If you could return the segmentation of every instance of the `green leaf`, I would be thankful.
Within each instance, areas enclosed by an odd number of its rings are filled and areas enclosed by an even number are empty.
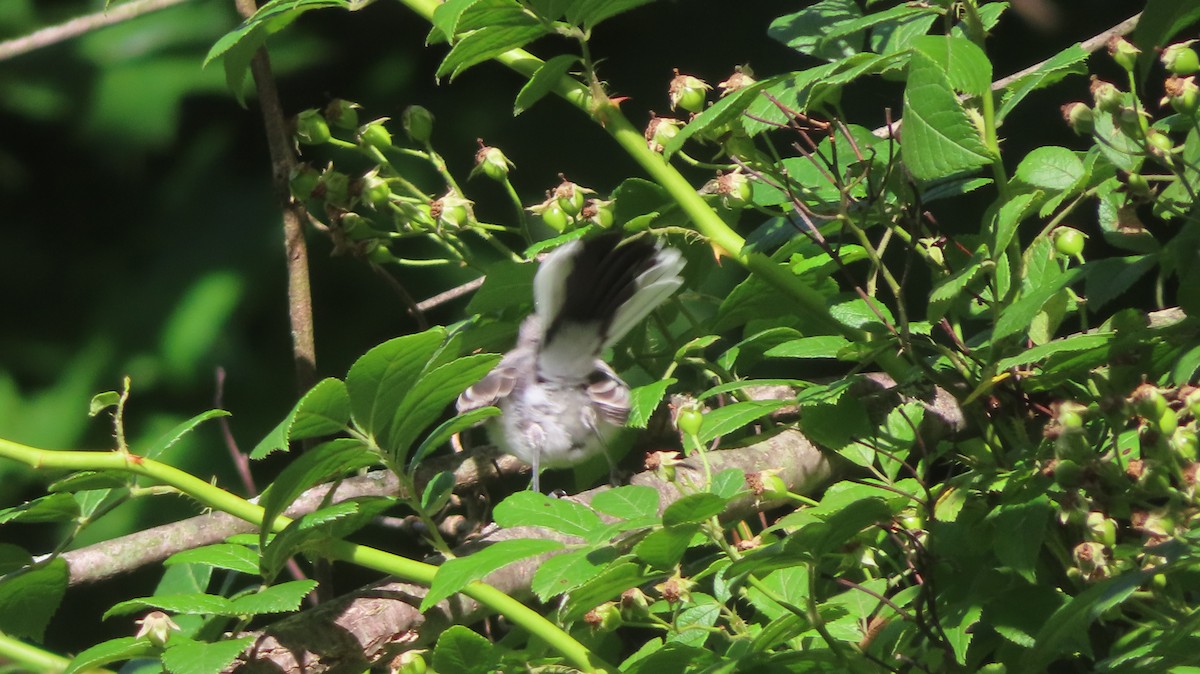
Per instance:
[[[1148,255],[1123,257],[1112,257],[1098,260],[1088,264],[1089,271],[1084,286],[1090,310],[1097,311],[1128,290],[1139,280],[1153,269],[1159,262],[1158,256]]]
[[[396,503],[393,498],[378,496],[362,496],[324,507],[296,518],[282,531],[275,535],[263,549],[259,563],[259,573],[267,578],[274,578],[290,557],[299,552],[314,551],[319,554],[324,543],[332,538],[346,537],[366,524]]]
[[[251,451],[250,459],[258,460],[277,450],[287,450],[290,442],[328,435],[345,430],[350,418],[350,398],[345,384],[339,379],[327,378],[319,382],[300,399],[286,418]]]
[[[548,33],[548,29],[538,22],[534,17],[523,14],[524,22],[480,28],[466,35],[456,43],[437,70],[436,77],[440,79],[448,74],[451,80],[472,66],[488,60],[511,50],[523,47],[530,42]]]
[[[62,522],[73,520],[80,515],[79,505],[73,495],[68,493],[56,493],[40,497],[22,504],[0,510],[0,524],[17,521],[27,523]]]
[[[225,543],[220,543],[182,551],[174,554],[164,561],[164,565],[169,566],[179,564],[200,564],[212,567],[231,570],[250,575],[255,575],[259,574],[258,554],[253,550],[244,546]]]
[[[591,506],[600,512],[622,519],[630,520],[648,517],[657,517],[660,501],[659,491],[651,487],[642,485],[626,485],[597,493],[591,501]]]
[[[94,417],[110,407],[116,406],[120,401],[120,394],[115,391],[106,391],[93,396],[89,404],[89,417]]]
[[[474,426],[488,418],[501,415],[499,408],[488,406],[454,416],[441,424],[424,439],[413,454],[409,461],[410,470],[418,465],[430,454],[445,444],[455,434],[467,428]]]
[[[0,579],[0,631],[14,637],[23,637],[41,643],[47,625],[57,610],[67,587],[69,573],[67,563],[59,556],[50,561],[24,571],[19,571]]]
[[[188,593],[186,594],[165,595],[131,599],[120,602],[108,609],[103,615],[103,619],[143,611],[147,609],[157,609],[173,614],[196,615],[211,615],[230,616],[236,614],[231,609],[231,601],[223,596],[201,593]]]
[[[787,551],[800,554],[805,558],[817,559],[823,555],[837,550],[860,532],[869,527],[892,516],[891,510],[883,499],[876,497],[871,497],[848,504],[843,508],[829,515],[825,520],[811,523],[803,527],[784,542]]]
[[[1152,48],[1165,46],[1170,39],[1200,18],[1200,6],[1192,2],[1181,2],[1177,0],[1148,0],[1131,36],[1133,43],[1143,49],[1138,61],[1137,70],[1140,78],[1144,78],[1156,57],[1156,50]]]
[[[668,378],[645,385],[633,388],[630,393],[630,413],[626,425],[633,428],[646,428],[651,416],[658,407],[665,395],[667,389],[677,381],[675,378]]]
[[[718,515],[723,512],[727,504],[727,499],[709,492],[701,492],[684,496],[669,505],[663,513],[663,524],[667,527],[690,523],[700,523]]]
[[[862,400],[854,396],[841,396],[835,403],[807,404],[802,407],[801,426],[805,434],[814,442],[822,446],[837,451],[850,444],[855,438],[867,435],[873,427]]]
[[[928,35],[915,39],[912,43],[912,49],[927,57],[937,65],[947,76],[950,85],[954,90],[973,96],[982,96],[990,91],[992,76],[991,64],[983,50],[969,39],[942,35]]]
[[[6,543],[0,543],[0,576],[4,576],[23,567],[30,565],[33,561],[32,557],[29,552],[20,546]]]
[[[561,549],[565,546],[559,541],[544,539],[516,539],[501,541],[490,545],[469,555],[446,560],[438,569],[427,594],[421,602],[420,609],[423,613],[439,602],[462,590],[468,585],[516,561]]]
[[[641,561],[656,568],[666,570],[674,568],[681,560],[689,545],[700,529],[700,525],[689,523],[665,527],[652,531],[634,546],[633,552]]]
[[[439,636],[432,655],[432,669],[439,674],[480,674],[495,670],[499,662],[499,648],[493,645],[488,639],[461,625],[452,625]]]
[[[567,20],[571,23],[582,26],[584,30],[589,32],[599,23],[618,14],[623,13],[642,5],[648,4],[654,0],[576,0],[567,7]]]
[[[1003,255],[1017,232],[1019,225],[1032,210],[1036,194],[1030,193],[1023,193],[1006,200],[1000,207],[996,216],[996,223],[995,234],[991,248],[993,257]]]
[[[996,323],[993,333],[993,339],[997,340],[1020,332],[1029,328],[1035,317],[1042,308],[1057,292],[1082,276],[1084,267],[1077,267],[1067,271],[1051,282],[1041,284],[1028,291],[1018,300],[1004,309]]]
[[[440,471],[426,485],[421,497],[421,508],[428,513],[438,513],[446,504],[455,486],[455,474],[451,471]]]
[[[539,565],[531,581],[531,588],[541,601],[547,601],[554,596],[569,592],[598,576],[620,554],[614,546],[595,548],[587,548],[552,556]]]
[[[538,68],[519,92],[514,103],[514,116],[518,116],[554,90],[572,67],[579,62],[579,57],[573,54],[563,54],[549,59]]]
[[[297,610],[306,596],[317,587],[317,582],[312,580],[295,580],[270,586],[260,591],[234,598],[231,602],[231,610],[238,615],[248,616],[289,612]]]
[[[571,536],[577,536],[587,539],[603,528],[603,523],[594,511],[578,503],[562,499],[553,499],[543,494],[530,491],[522,491],[511,495],[494,508],[494,521],[499,525],[506,528],[529,526],[546,528]]]
[[[728,468],[717,473],[713,477],[709,492],[729,501],[747,489],[744,472],[738,468]]]
[[[916,179],[927,180],[943,178],[988,164],[991,158],[976,129],[957,99],[949,79],[940,66],[922,52],[914,51],[910,56],[907,86],[904,95],[904,129],[901,140],[901,156]]]
[[[1014,80],[1005,87],[1002,96],[1003,102],[996,115],[1001,121],[1031,92],[1053,85],[1070,75],[1086,75],[1086,62],[1090,54],[1078,44],[1074,44],[1038,65],[1037,69]]]
[[[836,358],[839,351],[850,344],[849,340],[839,335],[823,335],[819,336],[807,337],[788,341],[768,349],[763,355],[774,358],[798,358],[805,359],[828,358]]]
[[[795,403],[790,400],[753,400],[737,402],[709,411],[703,415],[703,421],[699,435],[701,443],[708,443],[720,436],[729,434],[776,410]]]
[[[418,376],[433,357],[445,339],[445,331],[441,328],[434,328],[424,332],[392,339],[370,350],[353,364],[346,378],[346,385],[350,400],[353,418],[360,427],[378,439],[388,435],[394,422],[395,412],[404,398],[412,388]]]
[[[467,314],[484,314],[510,311],[515,307],[532,305],[532,285],[534,276],[537,270],[537,265],[527,262],[520,263],[506,260],[491,265],[487,269],[487,274],[482,285],[474,294],[466,309]]]
[[[852,0],[824,0],[799,12],[782,16],[771,23],[768,29],[768,36],[804,54],[833,61],[862,51],[864,39],[861,32],[844,35],[833,41],[826,41],[823,36],[840,24],[851,22],[862,18],[862,12]]]
[[[726,125],[738,118],[763,90],[782,81],[787,76],[779,76],[760,81],[722,97],[716,102],[695,116],[664,145],[663,155],[669,158],[682,148],[687,140],[698,134],[703,134],[711,129],[717,129]]]
[[[1072,599],[1049,617],[1038,632],[1035,646],[1025,653],[1020,663],[1020,671],[1042,671],[1059,656],[1087,647],[1086,641],[1090,625],[1108,609],[1121,603],[1126,599],[1153,575],[1153,570],[1139,570],[1125,573],[1094,585]]]
[[[109,490],[127,487],[130,481],[130,475],[115,471],[83,471],[74,473],[52,483],[47,487],[47,491],[53,493],[62,492],[69,493],[93,490]]]
[[[999,560],[1032,584],[1037,582],[1035,570],[1036,564],[1048,526],[1055,511],[1047,499],[1043,498],[1038,500],[1001,506],[990,519],[995,529],[995,534],[992,538],[993,548]]]
[[[255,637],[244,637],[210,643],[185,639],[172,639],[162,656],[162,663],[171,674],[217,674],[223,670],[254,642]]]
[[[1115,333],[1110,332],[1074,335],[1042,344],[1026,350],[1019,354],[1003,359],[996,364],[997,371],[1003,371],[1016,367],[1044,360],[1055,354],[1062,353],[1068,353],[1098,349],[1105,349],[1113,343],[1115,337]]]
[[[618,562],[611,565],[595,578],[573,591],[569,596],[569,602],[562,618],[564,624],[580,620],[587,612],[604,602],[615,598],[628,589],[642,585],[654,579],[663,577],[662,574],[652,573],[643,569],[642,565],[631,562]]]
[[[158,649],[146,639],[141,639],[134,637],[119,637],[95,645],[84,650],[74,657],[61,674],[77,674],[98,669],[110,663],[123,661],[139,658],[148,658],[154,656]]]
[[[176,443],[184,436],[201,423],[213,418],[231,416],[227,411],[214,409],[199,414],[186,421],[179,424],[166,433],[156,438],[143,454],[147,458],[156,458]]]
[[[259,501],[264,510],[262,534],[264,541],[276,518],[286,510],[288,506],[307,489],[321,483],[376,463],[377,456],[356,439],[340,438],[321,444],[306,451],[290,463],[264,492]]]
[[[442,414],[446,407],[458,397],[465,389],[485,376],[502,357],[498,354],[478,354],[457,359],[423,374],[406,394],[394,414],[390,432],[377,437],[381,446],[391,457],[395,465],[403,465],[407,458],[410,446],[422,432]]]
[[[1053,191],[1065,191],[1075,186],[1085,175],[1083,162],[1076,153],[1064,147],[1052,146],[1043,146],[1034,149],[1021,161],[1016,170],[1015,177],[1029,185]]]

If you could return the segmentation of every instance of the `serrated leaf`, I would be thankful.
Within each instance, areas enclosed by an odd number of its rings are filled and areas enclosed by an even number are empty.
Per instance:
[[[907,83],[904,95],[904,130],[901,140],[901,157],[916,179],[927,180],[943,178],[991,163],[990,155],[980,138],[979,132],[969,119],[954,93],[948,78],[937,63],[921,52],[915,50],[910,57]]]
[[[524,526],[544,527],[571,536],[578,536],[586,539],[603,529],[603,523],[595,512],[583,505],[564,499],[553,499],[543,494],[530,491],[514,493],[496,506],[493,515],[495,522],[502,527],[509,528]]]
[[[270,586],[260,591],[235,598],[231,602],[231,610],[240,615],[248,616],[289,612],[298,609],[305,597],[317,587],[317,582],[312,580],[295,580]]]
[[[835,41],[826,41],[823,36],[837,25],[861,19],[863,13],[852,0],[823,0],[799,12],[782,16],[773,21],[768,28],[768,36],[802,53],[830,60],[834,60],[857,53],[863,49],[863,36],[861,32],[844,35]]]
[[[669,158],[681,149],[687,140],[698,134],[702,134],[709,130],[721,127],[738,118],[755,99],[760,95],[762,91],[783,81],[788,76],[779,76],[760,81],[722,97],[712,105],[705,109],[694,117],[663,146],[663,155]]]
[[[80,512],[78,503],[71,493],[56,493],[40,497],[22,504],[0,510],[0,524],[17,521],[28,523],[59,522],[72,520],[78,517]]]
[[[250,575],[257,575],[259,571],[258,554],[253,550],[244,546],[225,543],[220,543],[182,551],[172,555],[162,563],[166,566],[181,564],[200,564],[212,567],[231,570]]]
[[[487,639],[462,625],[453,625],[439,636],[432,655],[432,668],[439,674],[476,674],[493,671],[499,662],[498,648]]]
[[[32,557],[30,553],[20,546],[6,543],[0,543],[0,576],[4,576],[23,567],[32,564]]]
[[[84,471],[78,473],[74,473],[62,479],[52,483],[47,487],[47,491],[53,493],[69,493],[93,490],[108,490],[126,487],[130,481],[130,476],[125,473],[114,471]]]
[[[996,370],[1003,371],[1043,360],[1055,354],[1075,352],[1106,348],[1114,342],[1115,332],[1098,333],[1075,335],[1045,343],[1026,350],[1019,354],[1003,359],[997,363]]]
[[[700,524],[682,524],[674,526],[668,526],[652,531],[634,546],[633,551],[634,555],[643,562],[659,569],[672,569],[679,563],[693,538],[700,529]]]
[[[69,573],[67,563],[60,557],[56,557],[47,563],[0,578],[0,631],[14,637],[23,637],[41,643],[47,625],[57,610],[67,587]]]
[[[103,619],[143,611],[147,609],[157,609],[173,614],[196,615],[218,615],[225,616],[236,615],[231,610],[231,601],[223,596],[201,593],[188,593],[186,594],[165,595],[131,599],[120,602],[108,609],[103,615]]]
[[[394,422],[394,414],[403,399],[412,388],[418,376],[445,340],[445,331],[441,328],[434,328],[424,332],[392,339],[370,350],[356,361],[347,374],[346,385],[350,400],[353,418],[361,428],[379,438],[386,436]]]
[[[350,398],[345,384],[340,379],[328,378],[319,382],[298,401],[291,411],[252,451],[249,458],[258,460],[277,450],[287,450],[290,442],[322,436],[345,430],[350,418]]]
[[[658,491],[652,487],[641,485],[626,485],[597,493],[591,501],[591,506],[600,512],[619,518],[628,520],[646,517],[657,517],[660,503],[660,497]]]
[[[538,68],[519,92],[514,103],[514,116],[518,116],[555,89],[573,66],[579,62],[579,57],[573,54],[563,54],[549,59]]]
[[[1090,54],[1078,44],[1074,44],[1039,64],[1033,72],[1023,75],[1007,85],[1004,90],[1003,101],[997,114],[998,119],[1003,120],[1029,93],[1050,86],[1071,75],[1086,75],[1086,62]]]
[[[836,358],[840,350],[849,345],[849,340],[839,335],[820,335],[822,336],[804,337],[788,341],[773,347],[765,351],[764,356],[778,358],[796,358],[805,359],[828,358]]]
[[[347,536],[363,526],[394,504],[394,499],[388,497],[364,496],[323,507],[313,512],[303,514],[270,539],[262,551],[259,561],[259,573],[269,579],[275,577],[290,557],[299,552],[312,550],[329,539]]]
[[[1043,146],[1034,149],[1022,159],[1015,172],[1015,177],[1028,185],[1054,191],[1067,190],[1076,185],[1085,175],[1083,162],[1076,153],[1064,147],[1052,146]]]
[[[940,321],[953,304],[972,284],[982,277],[986,276],[986,272],[994,266],[990,260],[986,260],[978,254],[949,276],[937,282],[930,294],[926,318],[930,323]]]
[[[703,420],[699,435],[701,443],[707,444],[719,436],[727,435],[780,408],[792,404],[792,400],[754,400],[737,402],[706,412],[703,416]]]
[[[254,642],[255,637],[244,637],[210,643],[191,640],[172,640],[162,656],[162,663],[171,674],[217,674],[223,670]]]
[[[485,376],[502,357],[498,354],[477,354],[454,360],[423,374],[406,394],[395,412],[390,432],[377,437],[381,446],[392,458],[394,465],[404,465],[411,446],[421,432],[442,414],[446,407],[458,397],[465,389]]]
[[[179,424],[166,433],[156,438],[143,454],[147,458],[156,458],[173,445],[202,422],[219,417],[231,416],[227,411],[214,409],[199,414],[186,421]]]
[[[489,406],[469,411],[455,416],[439,425],[436,429],[427,435],[409,460],[410,469],[414,468],[421,463],[423,459],[446,443],[455,434],[467,428],[474,426],[487,419],[502,414],[498,408]]]
[[[1006,200],[997,211],[995,233],[992,245],[992,256],[998,256],[1003,255],[1016,234],[1020,223],[1028,216],[1032,209],[1036,195],[1036,193],[1023,193]]]
[[[716,494],[707,492],[700,492],[682,497],[669,505],[663,513],[663,524],[667,527],[690,523],[700,523],[718,515],[723,512],[727,504],[727,500]]]
[[[994,516],[990,518],[995,529],[995,534],[992,538],[993,548],[999,560],[1032,584],[1037,582],[1035,570],[1047,528],[1055,511],[1047,499],[1015,504],[1005,505],[994,511]]]
[[[989,92],[992,78],[992,69],[991,64],[983,50],[970,39],[943,35],[926,35],[913,40],[911,48],[929,58],[945,73],[950,85],[954,90],[973,96],[981,96]]]
[[[569,592],[598,576],[620,554],[616,548],[610,546],[592,549],[583,549],[553,556],[537,567],[531,582],[531,590],[543,601],[547,601],[554,596]]]
[[[485,577],[495,571],[517,561],[563,548],[562,542],[546,539],[516,539],[502,541],[490,545],[469,555],[448,560],[439,567],[430,586],[429,591],[421,603],[420,609],[423,613],[439,602],[460,591],[469,584]]]
[[[586,612],[604,602],[615,598],[628,589],[641,585],[663,575],[644,570],[642,565],[631,562],[618,562],[611,565],[595,578],[576,589],[569,596],[568,604],[562,620],[567,623],[580,620]]]
[[[1135,283],[1152,270],[1159,262],[1158,256],[1148,255],[1115,257],[1098,260],[1089,264],[1090,273],[1087,275],[1084,287],[1089,309],[1096,311],[1131,288]]]
[[[747,489],[745,472],[738,468],[728,468],[717,473],[713,477],[709,492],[718,496],[728,501]]]
[[[577,0],[568,5],[566,9],[568,21],[577,25],[581,25],[585,31],[589,31],[602,21],[642,5],[648,4],[654,0]]]
[[[61,674],[75,674],[96,670],[108,664],[139,658],[151,657],[159,650],[146,639],[141,639],[134,637],[119,637],[95,645],[84,650],[74,657]]]
[[[547,29],[532,16],[524,15],[527,22],[522,24],[492,26],[481,28],[464,36],[456,43],[437,70],[436,77],[440,79],[448,74],[451,80],[472,66],[488,60],[513,49],[523,47],[530,42],[549,33]]]
[[[369,450],[357,439],[343,438],[323,443],[306,451],[290,463],[264,492],[259,501],[264,510],[262,534],[264,541],[275,520],[302,493],[313,486],[373,464],[377,462],[377,456]]]
[[[626,425],[633,428],[646,428],[651,416],[658,407],[665,395],[667,389],[677,381],[675,378],[669,378],[631,389],[630,394],[630,412]]]

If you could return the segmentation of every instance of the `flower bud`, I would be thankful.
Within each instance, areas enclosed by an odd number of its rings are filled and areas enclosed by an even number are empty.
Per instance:
[[[1200,102],[1200,88],[1196,84],[1194,76],[1183,77],[1171,76],[1164,83],[1164,96],[1159,105],[1169,103],[1178,113],[1189,117],[1194,115]]]
[[[587,612],[584,617],[584,622],[596,630],[612,631],[619,627],[622,623],[622,618],[620,610],[614,602],[609,601],[602,604]]]
[[[414,142],[424,145],[430,141],[433,129],[434,117],[428,109],[418,105],[410,105],[403,111],[401,120],[402,126],[410,139]]]
[[[181,631],[180,627],[164,612],[156,610],[151,612],[134,624],[140,625],[135,637],[139,639],[145,638],[154,645],[160,647],[166,644],[172,631]]]
[[[615,221],[614,201],[610,200],[602,200],[595,198],[588,200],[579,215],[580,219],[588,221],[598,226],[606,229],[612,227]]]
[[[317,169],[306,163],[300,163],[292,171],[289,180],[290,191],[295,199],[299,201],[305,201],[312,197],[319,184],[321,176]]]
[[[359,190],[360,198],[372,208],[380,210],[389,204],[392,193],[387,181],[379,176],[376,169],[363,176],[359,183]]]
[[[473,176],[481,172],[493,180],[502,181],[506,178],[509,171],[514,166],[500,149],[484,145],[482,140],[478,140],[480,148],[475,155],[475,161],[476,165],[471,174]]]
[[[722,97],[729,94],[750,86],[756,82],[753,76],[753,72],[748,65],[735,66],[734,72],[731,76],[717,85],[721,92]]]
[[[670,118],[652,116],[644,133],[648,146],[652,151],[661,153],[668,142],[678,134],[680,128],[684,125],[681,121]]]
[[[388,118],[380,118],[367,123],[360,128],[358,132],[359,139],[362,144],[382,150],[392,147],[392,138],[391,134],[384,125]]]
[[[1113,84],[1099,79],[1093,76],[1091,81],[1090,90],[1093,96],[1096,108],[1106,112],[1113,113],[1120,107],[1123,96],[1121,91]]]

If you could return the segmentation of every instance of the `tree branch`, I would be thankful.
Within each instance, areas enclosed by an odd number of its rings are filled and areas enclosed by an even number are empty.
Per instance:
[[[75,18],[61,24],[44,28],[24,36],[0,42],[0,62],[74,38],[97,29],[112,25],[185,2],[187,0],[133,0],[133,1],[114,6],[103,11]]]

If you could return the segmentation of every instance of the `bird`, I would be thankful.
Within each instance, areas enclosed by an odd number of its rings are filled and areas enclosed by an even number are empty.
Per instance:
[[[627,421],[631,403],[630,388],[601,356],[682,286],[685,261],[680,251],[647,236],[624,240],[615,232],[588,239],[576,239],[555,249],[543,260],[533,279],[534,311],[521,322],[516,344],[486,376],[460,394],[456,406],[459,414],[487,406],[497,406],[502,414],[488,421],[491,442],[532,467],[531,490],[540,492],[540,470],[573,466],[606,451],[607,442]]]

